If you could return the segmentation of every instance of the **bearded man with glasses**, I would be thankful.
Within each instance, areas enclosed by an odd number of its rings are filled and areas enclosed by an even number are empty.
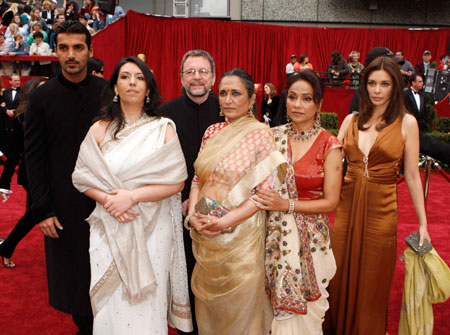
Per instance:
[[[194,175],[194,169],[193,164],[197,157],[205,130],[212,124],[225,121],[222,115],[221,117],[218,99],[211,89],[215,81],[215,65],[214,60],[208,52],[201,50],[190,50],[183,57],[181,62],[180,73],[181,82],[185,92],[185,94],[170,101],[161,106],[160,110],[163,115],[170,118],[175,122],[177,131],[187,166],[188,176],[182,193],[183,209],[183,216],[185,216],[187,211],[189,194],[191,186],[191,182]],[[188,230],[184,230],[184,241],[187,265],[189,289],[191,308],[193,313],[192,318],[194,322],[194,332],[191,334],[197,334],[197,327],[195,323],[195,303],[194,296],[191,290],[190,284],[192,272],[195,264],[195,259],[192,252],[192,241]]]

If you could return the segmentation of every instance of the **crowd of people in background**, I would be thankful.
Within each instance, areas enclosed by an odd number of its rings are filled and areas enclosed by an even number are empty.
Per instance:
[[[61,7],[57,6],[57,0],[47,0],[29,1],[25,4],[9,3],[4,0],[0,0],[0,56],[22,56],[26,55],[37,56],[50,56],[55,54],[55,32],[60,24],[67,20],[76,20],[81,22],[88,30],[91,35],[105,28],[106,25],[126,15],[118,0],[113,14],[105,14],[96,3],[96,0],[84,0],[81,9],[77,1],[64,1]],[[9,60],[1,62],[0,75],[10,75],[15,72],[23,76],[29,75],[50,77],[54,71],[49,60],[31,61],[19,61]]]
[[[41,78],[26,85],[20,98],[20,72],[46,76],[51,70],[47,60],[2,64],[2,73],[10,75],[11,89],[5,90],[2,107],[20,147],[10,151],[12,162],[24,164],[27,194],[27,210],[8,242],[0,247],[4,267],[14,267],[11,257],[17,243],[36,223],[45,238],[50,305],[71,315],[81,334],[133,334],[154,333],[167,334],[167,324],[177,327],[180,333],[273,335],[361,333],[386,334],[389,294],[395,266],[398,213],[396,181],[404,160],[404,172],[419,224],[420,242],[430,240],[418,164],[424,102],[418,92],[422,89],[424,73],[431,67],[431,52],[423,51],[423,60],[413,68],[401,50],[395,55],[385,47],[373,48],[362,65],[359,51],[351,51],[348,63],[341,53],[333,50],[326,77],[330,87],[342,87],[346,79],[359,101],[344,121],[337,137],[322,128],[320,110],[325,90],[324,83],[314,70],[307,54],[293,55],[286,66],[287,86],[279,98],[274,84],[265,82],[260,121],[255,118],[256,92],[252,76],[242,68],[229,69],[218,81],[218,96],[210,89],[216,80],[215,61],[206,50],[188,50],[181,61],[179,74],[184,94],[160,106],[161,99],[153,72],[142,59],[132,56],[119,60],[108,83],[103,77],[103,61],[92,57],[91,34],[103,29],[108,20],[92,0],[85,1],[81,9],[75,1],[64,2],[63,8],[55,8],[55,1],[19,6],[0,0],[5,32],[0,34],[0,48],[8,55],[47,55],[55,49],[62,72],[43,85]],[[4,167],[0,188],[9,188],[14,167]],[[327,214],[338,208],[332,232]],[[347,173],[342,180],[342,158],[348,161]],[[123,15],[116,1],[117,18]],[[442,67],[447,68],[447,57],[443,56]]]
[[[325,79],[326,85],[330,87],[341,87],[357,89],[360,85],[364,68],[363,64],[359,62],[360,56],[360,52],[355,50],[350,52],[348,56],[348,62],[340,52],[336,50],[330,54],[331,60],[328,66],[327,72],[318,72],[319,76]],[[422,60],[418,62],[414,66],[405,58],[405,54],[403,50],[398,50],[395,54],[394,59],[400,67],[400,69],[404,82],[404,88],[408,86],[413,75],[417,74],[423,77],[427,70],[432,67],[432,56],[431,51],[427,50],[423,52]],[[312,70],[313,68],[306,53],[302,53],[299,58],[294,54],[291,55],[291,60],[286,66],[286,74],[289,75],[295,71],[299,71],[307,68]],[[438,70],[448,69],[449,55],[445,54],[440,56],[435,68]]]

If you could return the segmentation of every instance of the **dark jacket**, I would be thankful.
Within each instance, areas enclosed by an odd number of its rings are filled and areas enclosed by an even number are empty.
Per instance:
[[[267,97],[263,97],[260,111],[261,115],[260,119],[263,123],[264,121],[264,116],[263,118],[264,113],[271,121],[269,123],[270,127],[273,127],[275,124],[275,118],[277,114],[279,105],[280,99],[278,96],[274,96],[271,103],[269,107],[267,103],[268,99]]]
[[[406,107],[410,113],[416,117],[419,127],[420,131],[426,131],[426,105],[425,96],[423,92],[418,92],[420,99],[420,109],[418,109],[416,101],[414,97],[414,93],[412,92],[411,88],[406,88],[404,91]]]
[[[191,186],[191,182],[194,175],[194,169],[193,164],[197,157],[200,147],[202,138],[207,128],[211,125],[215,123],[224,121],[224,118],[219,115],[220,108],[217,96],[211,90],[206,101],[200,105],[196,104],[186,95],[178,97],[164,104],[160,108],[161,114],[171,119],[175,122],[177,132],[186,162],[188,174],[188,178],[185,183],[182,193],[182,201],[186,200],[189,196]]]
[[[36,223],[55,215],[65,229],[58,231],[59,239],[45,238],[47,273],[50,305],[59,310],[74,315],[92,315],[89,295],[90,277],[89,248],[89,225],[85,220],[94,208],[95,202],[76,190],[72,183],[71,177],[77,158],[80,145],[91,125],[93,119],[101,108],[100,95],[107,83],[104,79],[89,75],[81,82],[77,84],[70,82],[61,74],[35,89],[30,95],[25,115],[24,151],[30,190],[33,202],[32,208]]]

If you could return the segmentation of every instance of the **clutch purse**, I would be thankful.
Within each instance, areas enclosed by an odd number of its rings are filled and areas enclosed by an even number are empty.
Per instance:
[[[206,196],[203,196],[198,202],[195,207],[195,212],[206,215],[211,215],[220,218],[227,214],[230,210],[223,206],[217,201]],[[226,234],[233,233],[236,227],[237,226],[233,226],[223,230],[220,234]]]
[[[220,218],[229,212],[229,210],[223,206],[217,201],[206,196],[203,196],[198,202],[195,207],[195,211],[198,213],[206,215],[210,215],[215,216]]]
[[[405,238],[405,241],[408,246],[412,249],[420,256],[422,256],[431,251],[433,248],[430,242],[426,239],[424,241],[423,245],[419,246],[420,237],[418,232],[415,232]]]

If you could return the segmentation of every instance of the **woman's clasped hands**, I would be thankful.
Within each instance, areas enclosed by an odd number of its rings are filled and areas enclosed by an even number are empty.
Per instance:
[[[135,217],[140,215],[140,213],[132,210],[131,208],[134,204],[133,195],[132,191],[120,189],[116,189],[109,192],[105,195],[104,203],[104,207],[107,212],[118,221],[121,223],[127,223],[133,221]]]
[[[225,217],[219,218],[214,216],[201,214],[200,213],[196,213],[189,219],[189,223],[198,233],[207,237],[213,237],[221,233],[225,229],[227,228],[223,219]]]
[[[278,192],[272,189],[266,190],[258,190],[251,198],[259,209],[268,210],[275,210],[287,211],[289,208],[289,201],[282,198]]]

